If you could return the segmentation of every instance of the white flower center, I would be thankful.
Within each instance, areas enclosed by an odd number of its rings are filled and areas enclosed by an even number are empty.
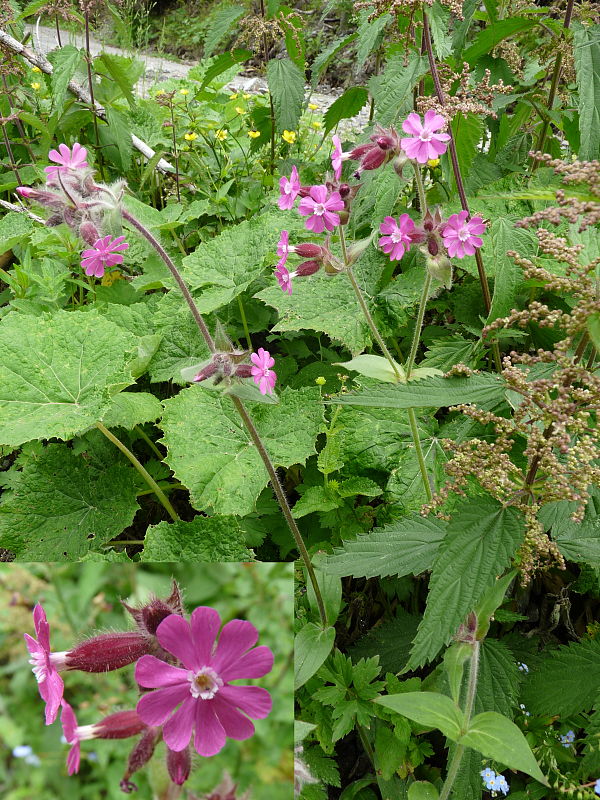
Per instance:
[[[223,681],[218,675],[215,670],[207,666],[203,666],[197,673],[188,672],[188,679],[190,682],[190,692],[194,698],[200,698],[204,700],[212,699],[223,685]]]
[[[468,240],[470,235],[468,228],[465,225],[458,230],[458,236],[459,240],[463,242]]]
[[[402,232],[398,229],[396,229],[391,235],[391,239],[393,243],[401,243],[403,240],[403,236]]]
[[[284,187],[284,193],[288,195],[292,193],[293,189],[292,183],[289,181],[287,181]]]
[[[315,203],[314,210],[313,214],[320,216],[321,216],[325,213],[326,209],[325,205],[322,203]]]
[[[31,655],[29,662],[32,666],[32,671],[38,683],[42,683],[47,677],[47,663],[45,654],[41,653],[36,653]]]
[[[419,135],[419,139],[422,141],[427,142],[431,140],[433,136],[433,132],[428,130],[423,130]]]

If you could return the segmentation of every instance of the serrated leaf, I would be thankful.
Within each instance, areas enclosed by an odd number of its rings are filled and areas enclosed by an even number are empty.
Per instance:
[[[439,729],[444,735],[453,741],[458,740],[463,721],[463,714],[456,704],[447,696],[432,692],[408,692],[400,694],[391,695],[375,698],[375,702],[418,723],[427,727]]]
[[[324,486],[312,486],[307,489],[294,506],[292,510],[293,517],[297,519],[312,513],[319,511],[324,512],[332,510],[342,505],[341,499],[333,492]]]
[[[284,130],[297,131],[304,101],[304,94],[305,80],[303,71],[289,58],[278,59],[270,59],[267,65],[266,72],[268,86],[273,102],[277,131],[281,134]]]
[[[526,739],[518,727],[503,715],[495,712],[484,712],[471,719],[467,733],[460,737],[458,743],[476,750],[488,758],[498,761],[512,769],[521,771],[531,776],[546,786],[548,782],[539,767]]]
[[[335,630],[332,626],[324,629],[313,623],[309,622],[296,634],[294,645],[294,690],[299,689],[319,668],[324,662],[333,648],[335,637]]]
[[[53,67],[53,71],[50,77],[52,88],[52,105],[54,113],[59,114],[62,110],[67,92],[68,84],[73,77],[79,65],[82,61],[83,55],[82,51],[72,45],[68,44],[48,54],[48,59],[51,63]]]
[[[522,689],[523,702],[532,713],[570,716],[590,709],[600,693],[600,671],[598,667],[600,660],[600,639],[589,639],[563,646],[550,654],[539,664],[535,671],[531,671]]]
[[[210,57],[225,38],[231,31],[234,24],[245,12],[244,6],[230,5],[217,5],[207,20],[207,33],[204,42],[204,49],[203,56],[206,58]]]
[[[164,432],[162,441],[168,449],[166,460],[178,479],[189,488],[192,505],[202,511],[243,516],[252,512],[259,494],[268,482],[268,475],[259,454],[229,398],[206,390],[197,385],[183,390],[176,396],[165,401],[165,411],[161,425]],[[288,388],[281,393],[279,405],[255,405],[251,411],[255,425],[275,466],[287,467],[302,463],[315,452],[315,442],[324,417],[318,389],[310,387],[295,391]]]
[[[381,495],[383,491],[374,481],[360,476],[356,476],[345,480],[338,486],[338,492],[341,497],[349,497],[359,495],[370,497],[375,497]]]
[[[295,719],[294,722],[294,743],[298,744],[306,738],[306,736],[316,728],[315,724]]]
[[[324,136],[335,127],[342,119],[350,119],[357,115],[368,101],[368,92],[366,88],[354,86],[348,89],[332,103],[325,113],[324,118]]]
[[[105,108],[108,125],[104,126],[100,129],[100,137],[101,143],[107,152],[107,160],[115,161],[115,166],[120,168],[124,171],[130,170],[132,151],[131,126],[129,118],[126,114],[110,105]]]
[[[431,9],[427,12],[430,24],[433,47],[437,58],[442,62],[452,51],[452,38],[448,33],[450,18],[450,10],[442,5],[438,0],[436,0],[431,7]]]
[[[470,171],[477,153],[479,144],[482,138],[483,128],[483,121],[473,113],[469,113],[465,115],[460,112],[455,115],[451,123],[452,133],[454,138],[458,160],[462,175],[466,178]],[[453,191],[456,191],[454,175],[452,173],[452,181]]]
[[[564,557],[575,562],[584,562],[595,568],[600,567],[600,516],[593,519],[587,519],[580,523],[571,522],[561,527],[560,531],[552,536]]]
[[[34,223],[30,218],[21,213],[9,212],[0,219],[0,255],[9,250],[27,236],[34,229]]]
[[[405,382],[405,375],[404,368],[398,363],[394,362],[397,372],[392,367],[389,361],[382,356],[367,354],[357,356],[346,362],[338,362],[338,365],[354,371],[367,377],[373,378],[380,381],[392,383]]]
[[[360,22],[357,34],[356,60],[355,67],[357,70],[362,68],[369,55],[380,45],[383,38],[383,33],[386,25],[392,21],[393,17],[389,14],[385,13],[370,21],[369,20],[370,13],[366,10],[360,12]]]
[[[162,522],[157,525],[151,525],[147,530],[143,551],[140,557],[141,562],[215,562],[248,561],[253,560],[253,553],[245,547],[244,536],[237,519],[232,516],[217,516],[211,517],[197,516],[191,521]]]
[[[474,609],[486,590],[510,564],[511,559],[524,536],[525,528],[523,515],[515,509],[504,506],[492,498],[486,497],[466,501],[458,507],[448,527],[446,536],[438,552],[432,573],[426,609],[414,642],[411,657],[406,669],[414,669],[433,659],[456,631],[468,613]]]
[[[399,747],[399,742],[395,734],[393,729],[383,724],[379,724],[376,729],[374,745],[375,765],[378,772],[385,780],[389,780],[396,771],[404,763],[405,752],[404,748]]]
[[[232,67],[245,61],[252,57],[252,51],[240,48],[239,48],[220,54],[207,69],[200,86],[201,91],[220,75]]]
[[[41,318],[12,313],[0,323],[0,348],[4,357],[0,367],[0,443],[17,446],[29,440],[51,438],[68,439],[94,425],[109,407],[115,387],[122,388],[132,383],[128,362],[136,339],[121,328],[100,316],[96,311],[84,312],[60,311],[51,317]]]
[[[101,468],[93,459],[86,459],[85,454],[77,455],[66,444],[50,444],[20,471],[15,471],[11,484],[11,491],[5,492],[0,509],[0,546],[13,551],[19,561],[76,561],[92,548],[96,548],[118,535],[131,524],[138,508],[136,473],[128,463],[118,457],[116,449],[114,461]]]
[[[133,89],[138,78],[144,72],[144,67],[142,63],[130,58],[115,54],[111,54],[104,52],[94,60],[94,65],[100,67],[100,71],[108,73],[113,81],[118,85],[131,108],[135,105],[135,101]],[[129,144],[131,144],[129,136]]]
[[[486,710],[492,710],[503,714],[509,718],[513,716],[519,689],[519,672],[511,652],[503,641],[487,638],[481,643],[476,699],[474,708],[477,713]]]
[[[159,345],[148,366],[151,382],[171,381],[180,385],[186,383],[182,377],[182,370],[206,360],[209,356],[208,348],[183,298],[173,291],[162,298],[153,319],[157,331],[162,337]]]
[[[516,292],[523,280],[522,269],[507,254],[507,250],[516,250],[524,257],[529,257],[535,254],[537,250],[537,239],[531,231],[516,228],[513,222],[505,217],[497,217],[491,224],[485,238],[485,246],[495,266],[494,279],[494,290],[491,308],[487,319],[488,324],[498,318],[506,316],[516,305]]]
[[[436,339],[429,345],[424,359],[421,363],[444,370],[448,370],[458,363],[464,363],[470,366],[476,366],[476,358],[474,358],[476,352],[480,347],[480,342],[465,339],[461,336],[454,336],[446,339]]]
[[[409,103],[412,97],[412,90],[419,80],[428,70],[428,58],[412,52],[408,57],[408,63],[405,63],[406,54],[404,48],[392,50],[392,54],[388,59],[382,73],[371,78],[369,82],[369,90],[375,101],[376,118],[379,123],[384,126],[395,123],[399,117],[407,111]]]
[[[416,781],[410,785],[407,793],[408,800],[438,800],[439,794],[435,786],[429,782],[425,781]]]
[[[583,160],[594,160],[600,158],[600,25],[585,26],[576,20],[573,24],[574,36],[574,45],[573,50],[576,71],[578,91],[579,125],[581,141],[578,157]]]
[[[400,520],[361,536],[354,541],[344,542],[343,548],[335,550],[334,555],[329,557],[323,567],[325,572],[342,577],[350,575],[357,577],[367,577],[418,574],[432,567],[439,546],[445,535],[445,524],[439,521],[434,521],[416,514],[409,518]]]
[[[103,423],[108,427],[121,427],[131,430],[137,425],[155,421],[162,416],[162,405],[159,399],[150,393],[140,392],[121,392],[112,399],[111,404],[102,417]]]
[[[509,37],[532,28],[537,24],[537,21],[522,17],[515,16],[505,19],[490,25],[483,29],[476,37],[473,43],[462,55],[462,59],[472,65],[482,56],[489,53],[498,43]]]
[[[393,619],[384,622],[371,630],[349,649],[349,653],[353,661],[378,654],[382,672],[388,672],[399,673],[405,666],[409,658],[411,645],[419,623],[419,617],[410,614],[398,605]]]

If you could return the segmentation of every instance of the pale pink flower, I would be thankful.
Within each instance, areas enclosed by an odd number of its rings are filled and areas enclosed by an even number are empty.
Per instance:
[[[54,149],[49,152],[48,156],[50,160],[57,162],[58,166],[52,165],[44,168],[47,178],[47,184],[58,183],[58,173],[67,173],[72,170],[87,168],[87,149],[76,142],[71,149],[66,144],[62,143],[59,145],[58,150]]]
[[[31,657],[29,661],[33,668],[33,672],[37,680],[40,695],[46,704],[45,711],[45,721],[47,726],[56,720],[62,699],[64,688],[63,680],[58,673],[59,669],[65,669],[65,653],[51,653],[49,627],[43,607],[38,603],[35,607],[33,613],[34,624],[37,640],[25,633],[24,636],[26,645]]]
[[[287,230],[282,230],[279,241],[277,247],[277,254],[281,257],[276,267],[285,267],[286,262],[288,257],[291,250],[289,246],[289,234]]]
[[[482,246],[483,241],[479,236],[485,232],[486,227],[481,216],[476,216],[467,221],[468,212],[464,210],[456,214],[451,215],[441,231],[444,245],[450,257],[462,258],[468,255],[473,255],[477,249]]]
[[[63,733],[67,743],[71,745],[67,758],[67,765],[69,777],[79,771],[81,750],[80,752],[80,739],[77,733],[78,728],[76,716],[71,706],[64,700],[62,700],[61,723],[63,729]]]
[[[97,240],[91,249],[83,250],[81,264],[84,269],[86,275],[100,278],[103,276],[106,269],[123,262],[123,257],[118,251],[128,250],[129,244],[124,241],[124,236],[116,237],[113,241],[112,236],[108,235]]]
[[[282,264],[278,264],[275,270],[274,274],[279,285],[282,290],[290,295],[292,294],[292,279],[296,273],[290,273],[288,269]]]
[[[400,260],[409,249],[412,242],[411,235],[414,230],[415,226],[413,221],[408,214],[404,213],[397,220],[390,216],[386,216],[380,226],[380,233],[387,234],[379,239],[379,245],[383,251],[389,255],[391,261]]]
[[[262,348],[259,348],[257,352],[251,354],[250,359],[254,365],[251,369],[251,373],[254,381],[259,387],[261,394],[271,394],[276,381],[276,373],[271,369],[275,363],[274,359],[270,355],[270,353]]]
[[[334,145],[334,149],[332,153],[332,165],[334,172],[335,180],[338,181],[341,179],[343,161],[348,158],[348,154],[344,154],[342,150],[341,141],[339,135],[333,135],[332,140]]]
[[[289,210],[293,208],[295,200],[301,188],[298,171],[294,164],[291,171],[291,175],[289,179],[284,176],[281,177],[279,182],[280,190],[280,196],[278,202],[279,208],[282,210]]]
[[[199,754],[206,757],[214,755],[222,749],[227,737],[243,741],[254,734],[254,726],[248,717],[263,719],[271,712],[271,699],[269,693],[261,687],[231,685],[229,681],[262,677],[272,669],[273,654],[267,646],[254,647],[258,637],[257,629],[249,622],[235,619],[224,625],[215,647],[220,621],[219,612],[206,606],[194,609],[189,622],[177,615],[172,615],[163,620],[157,628],[156,635],[161,646],[178,659],[182,667],[173,666],[150,655],[145,655],[136,663],[135,676],[139,685],[157,690],[143,695],[137,705],[137,714],[149,726],[163,726],[163,739],[171,750],[178,752],[187,748],[195,728],[194,747]]]
[[[437,158],[446,151],[450,135],[446,133],[436,133],[446,125],[446,119],[431,109],[425,113],[423,124],[419,115],[415,112],[411,112],[402,124],[403,131],[413,135],[408,138],[402,138],[401,147],[409,158],[423,164],[429,160]]]
[[[344,203],[338,191],[329,194],[326,185],[316,185],[310,187],[309,196],[302,198],[297,209],[301,215],[308,217],[305,224],[307,229],[317,233],[322,233],[325,229],[331,231],[340,224],[340,219],[336,211],[344,210]]]

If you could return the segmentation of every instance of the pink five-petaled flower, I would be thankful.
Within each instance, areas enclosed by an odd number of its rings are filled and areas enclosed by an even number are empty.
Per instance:
[[[450,135],[446,133],[435,133],[446,125],[446,119],[431,109],[425,113],[423,124],[419,115],[415,112],[411,112],[402,124],[403,131],[413,135],[409,138],[402,138],[401,147],[409,158],[423,164],[429,160],[437,158],[446,151]]]
[[[276,268],[284,267],[290,252],[289,241],[289,232],[286,230],[282,230],[279,241],[277,245],[277,253],[280,258]]]
[[[321,233],[326,229],[332,232],[340,223],[340,219],[336,211],[344,210],[344,203],[338,191],[333,192],[329,195],[327,187],[323,185],[310,186],[309,196],[303,198],[299,203],[298,210],[301,215],[308,217],[305,223],[307,229],[317,233]]]
[[[391,261],[400,260],[409,249],[412,242],[411,235],[414,230],[415,226],[413,221],[408,214],[404,213],[397,220],[390,216],[386,216],[380,226],[380,232],[386,234],[379,239],[379,245],[383,251],[389,255]]]
[[[290,295],[292,294],[292,279],[295,273],[290,273],[284,264],[279,263],[276,268],[274,274],[279,285],[282,290]]]
[[[270,353],[262,348],[259,348],[257,353],[252,353],[250,357],[253,365],[251,369],[251,373],[255,384],[259,386],[260,392],[263,395],[272,393],[276,380],[276,374],[271,368],[275,363],[274,359],[270,356]]]
[[[62,699],[64,688],[63,680],[58,673],[57,668],[64,668],[65,664],[64,659],[65,653],[51,653],[50,646],[49,625],[43,608],[39,603],[34,607],[33,616],[37,640],[25,633],[24,638],[31,657],[29,661],[33,668],[33,672],[37,680],[40,695],[46,704],[45,713],[45,720],[47,725],[51,724],[56,720]]]
[[[291,171],[291,175],[289,179],[284,176],[281,177],[279,182],[280,190],[280,196],[278,202],[279,208],[282,210],[289,210],[293,208],[295,200],[301,188],[298,171],[294,164]]]
[[[333,135],[332,140],[334,145],[334,149],[332,153],[332,168],[333,166],[335,180],[338,181],[341,179],[342,169],[342,163],[348,156],[343,153],[340,138],[338,135]]]
[[[86,275],[100,278],[104,276],[105,269],[123,263],[123,256],[117,251],[122,251],[128,249],[129,245],[124,240],[124,236],[116,237],[113,241],[112,236],[108,235],[97,240],[91,249],[83,250],[81,264],[84,269]]]
[[[467,221],[468,212],[464,210],[450,216],[441,231],[444,245],[450,257],[462,258],[475,253],[476,249],[481,247],[483,242],[479,235],[484,233],[486,227],[481,216],[476,216]]]
[[[259,633],[250,622],[235,619],[224,625],[215,648],[220,622],[219,612],[206,606],[194,609],[189,622],[177,615],[171,615],[161,622],[157,629],[157,637],[162,647],[176,657],[183,666],[175,667],[150,655],[145,655],[136,663],[135,678],[140,686],[157,689],[142,696],[137,706],[137,714],[147,725],[163,726],[163,738],[169,749],[179,752],[187,747],[195,727],[194,747],[199,754],[206,757],[214,755],[223,748],[227,737],[243,741],[254,734],[254,726],[248,717],[264,719],[271,711],[271,697],[265,689],[254,686],[232,686],[228,681],[262,677],[272,669],[273,654],[267,646],[254,647]]]
[[[58,166],[52,165],[44,168],[47,178],[47,183],[50,185],[58,182],[58,173],[67,173],[71,170],[87,168],[87,149],[76,142],[71,149],[66,144],[62,143],[59,145],[58,150],[54,149],[49,152],[48,156],[50,160],[57,162]]]

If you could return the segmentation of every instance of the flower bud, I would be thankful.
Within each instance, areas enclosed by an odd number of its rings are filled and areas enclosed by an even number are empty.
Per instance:
[[[102,634],[88,639],[65,654],[65,663],[66,669],[95,673],[105,672],[119,669],[136,661],[143,655],[151,652],[149,639],[137,631]]]
[[[39,190],[29,187],[17,187],[16,191],[18,194],[43,206],[55,210],[61,210],[66,206],[65,199],[59,194],[54,192],[43,190]]]
[[[349,158],[352,160],[359,160],[363,158],[369,151],[373,149],[373,143],[367,143],[358,146],[353,149],[349,154]]]
[[[247,378],[252,377],[252,364],[240,364],[236,366],[234,374],[237,377],[243,378]]]
[[[120,784],[121,790],[126,793],[130,793],[137,790],[137,786],[129,781],[130,776],[140,769],[145,766],[152,756],[161,731],[160,727],[148,727],[132,750],[129,756],[127,770]]]
[[[217,371],[217,367],[215,363],[211,361],[199,371],[193,379],[193,382],[200,382],[214,376]]]
[[[97,739],[120,739],[129,738],[138,734],[146,730],[148,726],[140,719],[135,710],[128,710],[111,714],[93,725],[81,726],[77,727],[77,737],[81,740],[94,738]]]
[[[322,257],[323,253],[323,249],[321,246],[311,243],[302,243],[293,247],[293,252],[295,253],[303,258],[316,259]]]
[[[174,751],[167,747],[167,768],[170,778],[176,785],[180,786],[188,779],[191,769],[191,758],[190,749],[188,745],[183,751]]]
[[[380,148],[372,148],[365,156],[362,160],[358,172],[376,169],[386,162],[388,155],[388,153],[384,150]]]
[[[135,608],[121,601],[123,606],[133,618],[138,628],[142,634],[146,634],[155,635],[157,627],[163,619],[172,614],[183,616],[183,605],[180,591],[177,583],[173,580],[171,595],[163,600],[159,598],[154,597],[145,605]]]
[[[381,136],[377,138],[376,143],[379,148],[383,150],[388,150],[394,147],[395,144],[392,138],[388,136]]]
[[[321,267],[321,263],[317,261],[313,260],[308,260],[303,262],[297,267],[295,271],[297,276],[301,277],[305,277],[316,273]]]
[[[350,194],[351,190],[350,184],[344,183],[339,186],[338,191],[342,199],[345,199]]]
[[[100,233],[94,224],[90,220],[85,220],[80,224],[79,233],[80,237],[91,246],[93,247],[98,239],[100,238]]]
[[[345,225],[347,224],[349,219],[350,213],[346,208],[343,209],[337,212],[340,220],[340,225]]]
[[[427,247],[429,254],[433,256],[437,256],[439,252],[439,244],[436,238],[432,236],[428,238]]]

